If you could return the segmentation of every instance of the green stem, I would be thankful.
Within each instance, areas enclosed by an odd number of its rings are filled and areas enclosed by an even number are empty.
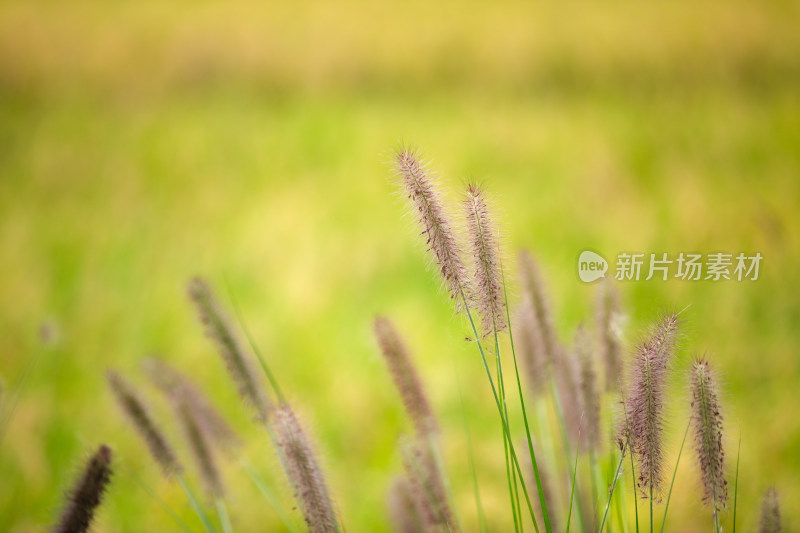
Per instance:
[[[123,465],[119,465],[123,467],[122,468],[141,489],[161,507],[184,532],[189,533],[193,532],[164,501],[147,487],[133,472]]]
[[[529,425],[521,383],[516,355],[509,307],[508,302],[507,286],[505,282],[504,273],[501,261],[501,273],[504,290],[504,294],[509,336],[511,347],[518,393],[522,412],[528,446],[538,493],[540,505],[546,533],[551,533],[552,529],[550,521],[537,461],[533,446],[531,433]],[[538,525],[534,522],[537,533],[538,533]]]
[[[215,529],[212,524],[210,519],[193,492],[186,482],[183,476],[179,474],[176,474],[176,479],[186,495],[192,508],[202,523],[205,529],[209,533],[215,533]]]
[[[478,515],[480,531],[483,533],[487,533],[488,529],[480,495],[479,485],[474,460],[474,456],[471,438],[468,423],[461,384],[460,372],[454,360],[454,367],[459,395],[463,426],[467,448],[469,464],[473,483],[473,491]]]
[[[661,526],[660,532],[663,533],[667,517],[667,513],[673,488],[677,473],[678,467],[684,446],[689,431],[691,420],[687,425],[685,432],[679,451],[674,470],[673,475],[665,505],[664,515]]]
[[[521,532],[521,510],[519,504],[519,495],[516,480],[516,474],[509,460],[509,440],[506,436],[505,431],[502,431],[505,463],[508,487],[511,504],[515,530],[517,532]],[[508,409],[506,399],[500,351],[496,325],[494,328],[496,372],[498,387],[504,411],[505,423],[509,423]]]
[[[216,497],[215,500],[216,508],[218,516],[223,532],[224,533],[233,533],[233,530],[229,515],[224,500],[220,497]]]
[[[295,525],[293,520],[288,515],[279,503],[275,494],[266,482],[258,473],[249,461],[243,457],[239,457],[239,462],[242,467],[276,513],[283,524],[291,533],[299,533],[300,529]]]
[[[599,528],[598,533],[602,533],[607,517],[618,480],[620,476],[620,473],[625,454],[625,448],[623,447],[614,475],[610,491],[609,496]]]
[[[557,416],[558,416],[562,439],[563,443],[564,453],[568,467],[570,476],[575,476],[575,472],[569,459],[570,446],[569,445],[569,438],[567,432],[564,412],[556,386],[554,379],[550,379],[550,387],[556,409]],[[577,498],[578,516],[578,520],[581,532],[585,530],[585,525],[583,522],[583,507],[579,489]]]
[[[503,415],[503,410],[497,392],[480,339],[474,320],[468,307],[466,297],[462,289],[460,289],[460,293],[470,324],[474,336],[476,340],[484,369],[486,373],[497,409],[503,424],[503,429],[510,440],[510,430],[506,421]],[[538,526],[517,455],[514,448],[513,443],[509,440],[511,444],[509,448],[513,463],[518,473],[528,509],[535,528],[536,532],[539,533]]]
[[[571,518],[576,482],[577,466],[579,454],[580,436],[580,432],[579,430],[577,441],[574,466],[572,470],[572,483],[570,495],[570,500],[566,528],[566,533],[569,533],[570,529]]]
[[[624,397],[622,403],[626,421],[625,430],[627,443],[629,451],[631,465],[632,487],[634,498],[636,532],[639,533],[638,501],[637,487],[634,462],[633,457],[633,449],[630,436],[629,424],[627,414],[627,409]]]

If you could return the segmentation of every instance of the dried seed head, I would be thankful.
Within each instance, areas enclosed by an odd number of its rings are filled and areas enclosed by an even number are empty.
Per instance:
[[[576,334],[575,349],[579,366],[579,386],[581,398],[581,404],[584,416],[583,425],[586,445],[585,449],[597,451],[600,440],[600,403],[596,375],[592,358],[590,341],[587,332],[581,324]]]
[[[189,408],[204,434],[224,448],[237,448],[241,446],[241,442],[231,427],[199,387],[185,376],[162,361],[154,358],[144,360],[143,364],[145,371],[157,387],[174,403],[179,401],[183,403]]]
[[[260,383],[252,369],[251,358],[246,354],[214,297],[208,284],[199,278],[195,278],[189,282],[189,295],[196,305],[200,318],[206,328],[206,334],[216,344],[220,354],[226,365],[231,376],[238,386],[240,394],[247,404],[254,408],[259,420],[267,420],[270,407],[262,389]]]
[[[780,533],[781,529],[781,523],[778,496],[775,488],[771,488],[766,491],[762,504],[761,515],[759,527],[759,533]]]
[[[424,523],[419,509],[416,502],[417,498],[413,492],[413,487],[407,478],[403,476],[398,476],[393,482],[389,490],[387,501],[388,513],[393,529],[396,533],[418,533],[425,530]]]
[[[544,392],[548,374],[548,368],[542,332],[540,330],[531,298],[528,294],[524,294],[520,303],[515,312],[514,331],[515,348],[518,356],[522,363],[523,369],[533,393]]]
[[[426,240],[427,251],[442,277],[445,286],[457,310],[461,308],[461,294],[465,287],[465,270],[460,250],[450,221],[444,208],[440,193],[433,177],[425,164],[420,161],[416,153],[408,149],[402,149],[395,156],[395,171],[411,204],[411,209],[417,219],[422,235]]]
[[[107,371],[107,377],[110,387],[123,411],[146,444],[152,456],[161,467],[166,477],[181,472],[181,467],[172,449],[161,431],[151,417],[145,405],[136,392],[120,375],[112,371]]]
[[[415,496],[417,505],[420,510],[426,527],[424,531],[457,531],[457,525],[450,507],[442,473],[439,467],[434,454],[428,442],[420,441],[416,442],[406,442],[401,445],[406,472],[412,487],[412,492]]]
[[[546,360],[550,364],[555,364],[559,349],[557,337],[555,333],[550,306],[540,271],[532,256],[527,251],[520,251],[519,260],[523,291],[530,300],[541,337],[541,344],[544,350]]]
[[[339,527],[334,510],[323,475],[310,444],[295,415],[288,404],[282,404],[274,410],[273,425],[284,469],[294,489],[296,498],[302,511],[310,532],[316,533],[339,532]]]
[[[55,533],[83,533],[88,531],[96,509],[100,504],[112,476],[111,461],[111,449],[105,445],[101,445],[97,452],[91,458],[84,471],[82,476],[72,491],[68,495],[67,503],[58,525],[54,528]]]
[[[704,491],[704,502],[713,504],[716,509],[724,508],[727,498],[727,483],[724,473],[724,453],[722,443],[723,434],[722,421],[715,380],[707,361],[701,359],[694,363],[691,370],[692,410],[692,421],[697,457],[700,467]]]
[[[176,397],[175,402],[176,413],[184,432],[186,438],[206,489],[211,496],[218,497],[223,495],[223,486],[215,460],[208,442],[206,433],[202,431],[201,426],[193,410],[183,397]]]
[[[483,336],[488,335],[495,331],[502,331],[507,325],[500,259],[500,249],[493,222],[490,215],[485,192],[481,187],[475,184],[468,184],[464,204],[470,248],[473,259],[473,273],[471,279],[470,297],[481,318]]]
[[[605,361],[605,378],[606,390],[615,390],[619,388],[622,372],[622,352],[620,338],[620,313],[618,292],[610,279],[606,278],[598,286],[596,315],[598,342],[601,359]]]
[[[374,328],[381,350],[389,368],[390,373],[396,386],[399,391],[408,414],[415,426],[418,434],[422,436],[436,432],[437,428],[434,416],[418,375],[405,346],[392,324],[387,318],[379,317],[375,320]]]
[[[679,325],[678,314],[670,313],[661,318],[651,329],[649,337],[637,348],[631,368],[630,388],[626,400],[626,412],[632,447],[638,459],[638,485],[644,495],[647,489],[651,487],[654,495],[660,491],[663,481],[663,409],[666,374],[676,343]]]

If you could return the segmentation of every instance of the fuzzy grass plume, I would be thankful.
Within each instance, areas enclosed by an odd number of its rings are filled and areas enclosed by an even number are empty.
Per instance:
[[[495,331],[502,331],[507,325],[505,309],[505,301],[500,262],[500,247],[490,213],[485,191],[478,184],[468,184],[464,201],[464,209],[466,217],[470,251],[473,259],[473,269],[470,296],[474,306],[481,318],[483,336],[488,335]]]
[[[169,445],[165,437],[150,415],[146,406],[132,386],[114,371],[107,371],[107,377],[108,383],[120,406],[147,446],[153,458],[161,467],[165,475],[169,476],[180,473],[182,469],[173,450]]]
[[[411,360],[406,347],[390,320],[382,316],[375,319],[374,328],[382,353],[386,361],[393,380],[400,394],[407,412],[415,427],[418,435],[423,436],[436,432],[437,428],[435,418],[422,386],[419,376]]]
[[[670,313],[663,316],[651,329],[650,335],[638,346],[633,359],[628,393],[625,400],[632,447],[638,460],[638,487],[644,494],[648,488],[654,493],[659,492],[663,484],[663,411],[666,375],[668,366],[672,357],[676,343],[680,319],[676,313]]]
[[[460,309],[461,294],[465,287],[466,276],[465,268],[453,227],[446,213],[441,196],[432,173],[412,150],[406,148],[397,152],[395,159],[395,172],[402,185],[403,191],[411,203],[411,210],[415,215],[422,234],[426,239],[427,250],[442,278],[446,289],[456,308]]]
[[[533,393],[544,392],[548,374],[546,356],[542,333],[537,322],[532,299],[525,293],[515,312],[515,319],[513,323],[513,335],[517,355],[522,362],[523,369],[530,388]]]
[[[585,443],[585,449],[597,451],[600,443],[600,399],[597,384],[597,377],[594,367],[589,336],[584,327],[580,325],[575,338],[575,352],[579,369],[578,382],[578,388],[580,392],[580,402],[583,414],[583,438]]]
[[[700,469],[704,491],[704,502],[713,504],[716,510],[724,507],[727,499],[727,483],[724,473],[724,452],[722,444],[723,434],[722,418],[716,385],[716,380],[706,360],[701,359],[694,362],[691,370],[692,410],[692,422],[695,441],[695,448]]]
[[[83,533],[88,531],[97,508],[100,504],[111,478],[112,472],[111,465],[112,451],[107,445],[101,445],[98,450],[90,459],[81,477],[72,491],[68,494],[67,503],[59,522],[53,531],[57,533]]]
[[[199,278],[194,278],[189,282],[188,291],[191,298],[194,302],[201,320],[205,326],[207,335],[216,344],[220,354],[230,374],[237,385],[241,396],[256,412],[257,418],[261,420],[267,420],[270,406],[261,386],[252,369],[251,359],[246,353],[211,291],[209,285]]]
[[[779,504],[777,492],[774,488],[769,488],[765,494],[762,503],[761,514],[759,526],[759,533],[780,533],[781,529],[781,521]]]
[[[420,509],[425,527],[424,531],[432,531],[453,532],[459,530],[449,504],[449,499],[442,475],[431,447],[426,442],[407,442],[402,444],[402,449],[405,468],[419,509]]]
[[[162,361],[151,358],[144,361],[143,366],[145,371],[152,381],[170,400],[174,404],[178,402],[186,405],[206,436],[225,449],[231,449],[241,447],[241,442],[238,437],[225,419],[213,405],[204,393],[197,385],[184,375]]]
[[[523,290],[526,297],[530,299],[534,317],[540,336],[540,345],[548,364],[555,364],[559,352],[558,341],[553,324],[549,300],[545,290],[544,283],[538,265],[529,252],[522,250],[519,256],[519,264]]]
[[[606,278],[599,284],[597,296],[596,311],[596,323],[598,339],[599,358],[605,362],[605,378],[606,390],[615,390],[619,388],[622,376],[622,351],[618,328],[618,319],[620,312],[618,292],[610,279]]]
[[[340,531],[332,502],[320,467],[309,442],[297,418],[287,403],[275,408],[272,422],[282,463],[293,487],[310,533],[329,533]]]
[[[418,498],[414,493],[414,488],[405,476],[398,476],[392,483],[389,490],[387,501],[387,507],[389,518],[395,533],[418,533],[425,530],[424,522],[416,502]]]
[[[177,417],[183,429],[185,437],[193,456],[201,478],[208,494],[214,497],[219,497],[223,495],[223,485],[207,435],[203,430],[196,414],[184,397],[178,397],[174,400]]]

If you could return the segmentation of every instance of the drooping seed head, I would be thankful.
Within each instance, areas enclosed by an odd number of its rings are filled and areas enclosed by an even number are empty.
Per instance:
[[[575,347],[579,368],[579,386],[583,416],[583,424],[586,446],[587,450],[597,450],[600,442],[600,402],[597,384],[597,377],[594,367],[589,337],[585,329],[581,324],[576,334]]]
[[[426,241],[427,250],[443,281],[445,287],[457,310],[461,308],[460,300],[462,291],[466,288],[466,277],[462,254],[457,241],[452,224],[445,210],[441,196],[432,173],[412,150],[405,148],[397,152],[395,159],[395,172],[411,205],[411,210],[417,219],[421,234]]]
[[[622,375],[622,351],[621,344],[619,296],[614,284],[606,277],[598,287],[596,311],[596,323],[600,356],[605,363],[605,378],[606,390],[615,390],[619,388]]]
[[[288,404],[282,404],[275,409],[272,423],[279,448],[282,465],[292,486],[310,532],[315,533],[339,532],[338,522],[323,474],[309,442],[298,420]]]
[[[485,337],[495,331],[502,331],[507,325],[504,290],[502,282],[500,248],[496,231],[490,214],[485,191],[476,184],[468,184],[464,200],[464,208],[467,222],[470,250],[473,262],[471,281],[470,299],[477,310],[482,322],[482,333]]]
[[[781,529],[781,520],[778,496],[775,488],[771,488],[766,491],[762,504],[760,521],[759,526],[759,533],[780,533]]]
[[[408,479],[404,476],[398,476],[392,483],[389,489],[387,500],[388,513],[393,530],[397,533],[418,533],[425,530],[425,526],[419,509],[416,502],[417,498],[413,492],[414,489]]]
[[[154,358],[145,359],[143,364],[145,371],[153,382],[170,400],[174,405],[178,402],[185,404],[191,411],[206,437],[213,440],[217,444],[226,449],[240,448],[241,442],[238,437],[228,423],[200,388],[188,378],[162,361]]]
[[[97,452],[92,456],[85,469],[82,476],[73,489],[67,496],[67,502],[58,525],[54,528],[54,533],[83,533],[88,531],[97,508],[101,502],[112,475],[111,463],[112,451],[107,445],[101,445]]]
[[[377,317],[374,324],[375,331],[382,353],[386,361],[393,380],[400,394],[407,412],[417,431],[418,435],[423,436],[436,432],[437,428],[436,421],[418,375],[405,346],[391,322],[387,318]]]
[[[138,394],[120,375],[113,371],[107,371],[107,377],[109,385],[121,408],[148,448],[153,458],[161,467],[167,477],[181,472],[181,467],[172,449],[169,445],[165,437],[150,415],[148,410]]]
[[[713,504],[717,510],[724,508],[727,498],[727,483],[724,472],[723,427],[722,418],[716,385],[716,381],[707,361],[702,359],[694,362],[691,370],[692,412],[692,422],[695,441],[695,449],[700,468],[704,492],[704,502]]]
[[[216,497],[222,496],[224,491],[220,475],[206,434],[203,430],[194,410],[190,406],[183,397],[177,397],[174,401],[177,416],[183,429],[185,437],[193,456],[205,488],[209,495]]]
[[[679,316],[673,312],[663,316],[651,329],[650,335],[637,347],[632,363],[630,383],[625,406],[629,428],[632,448],[638,459],[638,485],[643,494],[647,493],[646,489],[651,488],[655,496],[662,488],[663,480],[663,410],[666,375],[676,344],[679,326]]]
[[[252,369],[251,359],[245,351],[223,313],[206,282],[197,277],[189,282],[189,295],[194,302],[201,320],[205,326],[207,335],[215,343],[222,358],[242,397],[248,405],[255,409],[257,418],[263,421],[267,420],[270,407],[260,383]]]
[[[524,294],[515,312],[515,318],[513,332],[517,356],[521,360],[523,369],[528,381],[531,390],[534,394],[544,392],[547,379],[549,374],[547,357],[542,334],[540,330],[531,298],[528,294]]]
[[[412,487],[412,492],[415,496],[417,505],[420,510],[426,527],[425,531],[457,531],[457,525],[450,507],[443,475],[429,443],[421,441],[413,442],[403,442],[401,446],[407,475]]]
[[[546,359],[549,364],[555,364],[559,349],[558,342],[553,323],[549,300],[539,268],[532,256],[525,250],[520,251],[519,262],[524,294],[530,299],[533,309]]]

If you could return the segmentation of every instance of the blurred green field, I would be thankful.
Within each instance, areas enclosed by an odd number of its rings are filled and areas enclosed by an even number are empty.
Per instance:
[[[184,295],[188,278],[204,274],[221,290],[228,279],[251,331],[314,435],[347,531],[386,531],[385,488],[403,466],[395,445],[409,427],[371,334],[372,317],[378,312],[393,317],[414,351],[442,426],[446,461],[466,531],[477,530],[453,364],[458,360],[478,459],[479,478],[492,531],[510,531],[501,446],[490,394],[461,320],[455,317],[430,272],[390,173],[390,155],[399,142],[412,142],[434,161],[453,197],[467,177],[481,179],[494,195],[502,218],[510,270],[518,247],[531,248],[543,265],[563,337],[592,316],[594,288],[577,280],[576,257],[587,247],[613,257],[619,252],[760,252],[764,258],[758,282],[630,282],[619,285],[631,320],[630,337],[660,309],[687,307],[688,331],[676,370],[668,431],[671,454],[679,444],[689,399],[681,377],[693,354],[707,352],[724,377],[729,465],[742,434],[738,522],[743,531],[754,530],[764,489],[777,486],[788,532],[800,526],[800,393],[800,236],[800,3],[779,1],[679,2],[457,3],[380,3],[52,2],[0,2],[0,377],[12,386],[32,358],[36,363],[0,447],[0,531],[37,532],[54,521],[62,495],[90,450],[103,441],[112,446],[120,465],[95,532],[173,531],[169,517],[136,485],[131,471],[191,521],[179,488],[166,483],[116,409],[105,386],[104,371],[113,366],[145,387],[139,361],[154,352],[188,372],[206,387],[246,440],[248,457],[281,480],[267,437],[249,420]],[[236,531],[279,531],[278,522],[233,462],[225,467]],[[681,462],[668,531],[709,530],[695,467],[688,453]],[[167,408],[148,387],[163,421]],[[54,335],[44,344],[42,326]]]

